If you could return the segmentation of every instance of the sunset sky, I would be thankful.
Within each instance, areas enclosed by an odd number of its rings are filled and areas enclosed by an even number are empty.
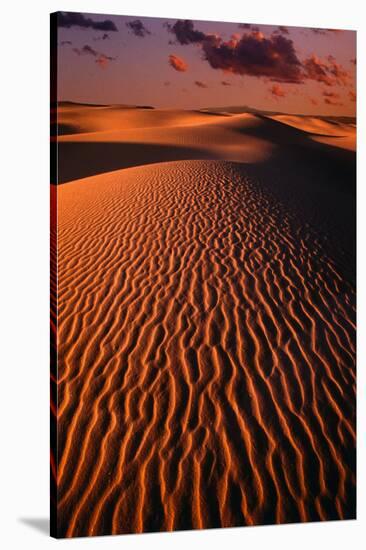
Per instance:
[[[58,99],[89,103],[147,105],[159,108],[195,108],[246,105],[255,109],[281,111],[291,113],[355,116],[356,35],[355,31],[216,22],[210,22],[126,16],[98,15],[58,12]]]

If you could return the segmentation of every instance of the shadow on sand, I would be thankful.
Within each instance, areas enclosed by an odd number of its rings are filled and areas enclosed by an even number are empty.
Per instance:
[[[148,164],[177,160],[208,159],[212,157],[209,152],[199,148],[179,147],[168,145],[158,145],[146,143],[100,142],[58,142],[58,183],[62,184],[73,180],[121,169]],[[55,141],[52,146],[56,146]]]

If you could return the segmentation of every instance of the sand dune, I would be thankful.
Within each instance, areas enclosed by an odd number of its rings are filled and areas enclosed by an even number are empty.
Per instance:
[[[264,123],[253,115],[238,115],[233,118],[187,111],[145,111],[127,110],[133,116],[127,120],[123,119],[125,110],[119,111],[120,117],[116,117],[113,129],[107,119],[104,123],[103,130],[66,134],[58,138],[59,171],[58,176],[61,183],[95,174],[138,165],[177,160],[200,159],[219,159],[243,162],[258,162],[268,157],[274,145],[263,139],[256,137],[254,128]]]
[[[149,108],[136,108],[132,106],[109,105],[105,106],[92,106],[76,104],[61,104],[58,109],[58,114],[61,125],[71,130],[64,133],[84,133],[126,129],[184,125],[191,125],[209,122],[212,117],[208,114],[197,111],[166,109],[157,110]],[[223,118],[219,113],[213,117],[217,119]]]
[[[52,470],[58,489],[58,536],[73,536],[348,518],[355,517],[355,251],[354,126],[346,121],[288,115],[220,114],[111,106],[100,107],[63,104],[59,111],[58,161],[60,186],[52,186],[52,200],[58,199],[57,216],[52,223],[52,259],[58,270],[52,280],[52,326],[58,353],[57,389],[58,451]]]
[[[141,166],[118,169],[118,154],[103,165],[115,171],[72,181],[52,189],[58,196],[58,458],[57,465],[59,537],[349,518],[355,517],[355,290],[348,257],[341,252],[353,236],[353,187],[324,171],[335,148],[311,141],[302,128],[293,128],[286,122],[253,115],[212,118],[179,130],[176,119],[157,129],[138,130],[138,113],[133,113],[135,127],[102,129],[100,138],[83,139],[83,145],[97,147],[88,157],[93,169],[98,145],[103,156],[103,140],[113,135],[118,148],[130,143],[134,132],[136,143],[173,144],[170,159],[163,155],[157,164],[147,164],[148,156],[141,159]],[[318,180],[303,170],[296,191],[298,159],[306,166],[310,150],[317,155]],[[173,159],[179,144],[185,146],[188,160]],[[340,160],[342,170],[349,160],[348,155]],[[328,203],[334,213],[324,214]]]
[[[354,151],[356,150],[356,128],[354,124],[316,117],[302,117],[290,115],[277,115],[270,117],[274,120],[276,120],[309,133],[314,141],[327,144],[349,150]]]
[[[261,163],[279,155],[291,156],[294,146],[312,155],[319,152],[334,158],[334,150],[340,148],[352,152],[355,147],[355,129],[352,125],[327,123],[314,117],[266,116],[244,113],[225,116],[194,111],[155,110],[151,109],[122,109],[118,107],[82,107],[60,108],[59,123],[62,133],[57,140],[59,165],[58,182],[63,183],[100,173],[147,164],[179,160],[222,160],[246,163]],[[70,110],[73,116],[67,115]]]

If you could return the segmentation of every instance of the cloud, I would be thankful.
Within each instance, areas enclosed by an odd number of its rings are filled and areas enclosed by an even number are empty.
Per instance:
[[[94,37],[93,40],[96,41],[105,40],[109,40],[110,38],[109,34],[108,33],[104,33],[101,37]]]
[[[204,88],[208,88],[208,87],[204,82],[196,80],[194,83],[197,87]]]
[[[96,57],[98,54],[98,52],[88,45],[84,45],[81,49],[77,48],[73,48],[73,51],[78,55],[90,55]]]
[[[302,81],[301,65],[294,48],[293,41],[281,35],[272,34],[271,38],[266,38],[261,32],[253,31],[249,34],[245,34],[237,41],[232,39],[228,42],[223,41],[220,37],[207,36],[202,45],[204,56],[212,68],[243,75],[269,78],[274,81],[298,83]]]
[[[297,57],[292,40],[286,38],[280,34],[272,34],[271,38],[267,38],[258,30],[253,30],[249,33],[244,33],[241,38],[237,35],[232,35],[229,41],[224,41],[219,35],[206,34],[194,28],[193,21],[183,21],[179,20],[173,25],[167,24],[168,31],[175,35],[176,40],[182,45],[197,44],[201,46],[204,57],[212,68],[237,74],[261,77],[267,77],[273,80],[296,83],[301,81],[301,64]]]
[[[141,20],[137,19],[129,22],[126,22],[126,26],[132,31],[134,35],[139,37],[142,38],[146,36],[151,34],[151,33],[144,25]]]
[[[221,85],[226,86],[231,86],[231,83],[227,81],[223,80],[222,82],[221,80]]]
[[[343,106],[343,103],[340,102],[336,100],[334,100],[330,98],[325,98],[324,101],[326,104],[334,106]]]
[[[305,69],[306,78],[319,82],[321,82],[329,86],[331,86],[334,80],[329,76],[328,72],[328,68],[326,63],[322,62],[317,56],[312,55],[303,62],[304,71]]]
[[[327,33],[326,32],[325,29],[315,28],[311,28],[307,29],[309,30],[315,34],[323,35]]]
[[[334,57],[330,55],[325,59],[322,60],[313,54],[313,55],[303,61],[304,73],[305,78],[323,83],[328,86],[332,86],[336,84],[345,85],[349,83],[350,75],[342,66],[336,62]]]
[[[325,35],[328,33],[339,33],[343,32],[343,31],[339,29],[335,29],[317,28],[311,28],[307,29],[309,30],[315,34],[321,35]]]
[[[340,95],[339,93],[325,90],[326,91],[323,91],[324,102],[329,105],[338,106],[344,105],[339,101]]]
[[[337,63],[333,55],[328,55],[327,59],[329,64],[328,69],[329,73],[334,76],[335,80],[339,84],[347,85],[348,84],[351,77],[350,73],[346,70],[344,69],[342,65]]]
[[[89,55],[95,58],[95,63],[97,63],[101,68],[105,68],[109,63],[110,61],[114,61],[116,58],[97,51],[90,46],[88,45],[84,45],[81,49],[77,48],[73,48],[74,53],[75,53],[80,56],[85,55]]]
[[[63,46],[68,45],[72,45],[72,42],[69,40],[64,40],[60,42],[60,45]]]
[[[281,98],[286,96],[286,94],[282,87],[278,84],[272,84],[274,85],[270,88],[270,92],[277,100],[277,98]]]
[[[236,42],[238,42],[240,40],[241,36],[239,33],[233,33],[230,38],[231,38],[231,41]]]
[[[175,55],[171,54],[170,56],[169,54],[169,64],[176,70],[180,72],[184,72],[187,71],[188,66],[186,62],[181,58]]]
[[[309,98],[310,102],[314,105],[316,106],[319,103],[317,99],[313,98]]]
[[[356,102],[356,95],[355,91],[351,90],[349,90],[348,94],[350,99],[352,102]]]
[[[114,32],[118,30],[114,22],[111,20],[96,21],[88,17],[85,17],[83,14],[74,12],[60,12],[57,17],[58,27],[70,28],[75,26],[83,28],[90,28],[94,30],[103,31]]]
[[[256,28],[249,24],[238,24],[240,28],[251,29],[243,34],[233,34],[228,41],[215,34],[207,34],[195,28],[193,20],[177,20],[174,24],[164,23],[170,33],[174,35],[177,42],[182,45],[196,44],[200,47],[203,59],[207,61],[212,68],[228,73],[250,76],[267,79],[273,82],[301,84],[308,80],[313,80],[329,86],[338,85],[349,85],[351,81],[350,73],[344,69],[343,65],[338,64],[333,56],[329,55],[324,59],[320,59],[314,54],[302,60],[299,59],[294,46],[293,40],[284,35],[290,34],[287,27],[281,26],[268,37]],[[332,29],[310,29],[317,33],[339,32]]]
[[[250,30],[259,31],[259,27],[251,24],[245,23],[239,23],[238,26],[241,29]]]
[[[323,96],[326,97],[330,98],[337,99],[340,97],[340,94],[335,92],[329,91],[325,90],[327,91],[323,91]]]
[[[186,45],[194,43],[202,43],[206,37],[205,33],[194,29],[193,21],[187,20],[177,20],[174,26],[167,22],[166,21],[165,26],[170,33],[174,34],[177,42],[183,45]]]
[[[170,84],[170,81],[164,81],[163,85],[164,83],[164,86],[170,86],[171,82]]]
[[[100,53],[97,57],[95,61],[101,68],[105,68],[109,63],[110,61],[114,61],[116,58]]]

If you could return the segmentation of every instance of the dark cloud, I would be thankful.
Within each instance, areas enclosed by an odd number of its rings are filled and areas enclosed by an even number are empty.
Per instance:
[[[83,28],[90,28],[94,30],[112,32],[118,31],[117,27],[113,21],[107,19],[102,21],[95,21],[89,17],[85,17],[83,14],[75,12],[59,12],[57,20],[59,27],[70,28],[75,26]]]
[[[187,71],[188,66],[186,62],[181,58],[175,55],[171,54],[170,56],[169,54],[169,63],[173,68],[179,72],[183,72]]]
[[[276,81],[298,83],[302,80],[301,71],[301,65],[294,48],[293,41],[280,35],[273,34],[270,38],[266,38],[261,32],[256,31],[244,35],[237,41],[232,39],[227,43],[219,37],[208,36],[202,45],[204,56],[213,69],[219,69],[237,74],[269,78]]]
[[[126,26],[132,31],[134,35],[139,37],[142,38],[146,36],[151,34],[151,33],[144,25],[141,20],[137,19],[129,22],[126,22]]]
[[[227,81],[221,81],[221,85],[226,86],[231,86],[231,83]]]
[[[244,33],[241,38],[237,35],[232,35],[229,41],[224,41],[220,36],[204,33],[195,29],[192,21],[178,21],[173,25],[167,24],[169,31],[175,35],[177,41],[182,45],[195,44],[201,44],[203,55],[212,68],[243,75],[266,77],[279,81],[296,83],[301,81],[301,64],[297,57],[292,40],[286,38],[280,34],[274,34],[268,39],[262,33],[256,30],[249,33]]]
[[[318,104],[318,100],[314,98],[309,98],[310,102],[314,105],[317,106]]]
[[[177,42],[183,45],[186,45],[194,43],[202,43],[206,37],[205,33],[194,29],[193,21],[189,20],[177,20],[175,24],[165,23],[165,27],[167,28],[170,33],[174,34]]]
[[[233,34],[227,42],[219,35],[207,34],[195,28],[192,20],[178,20],[174,24],[164,23],[170,33],[174,35],[177,42],[182,45],[196,44],[200,47],[203,57],[213,69],[218,69],[228,73],[251,76],[268,79],[274,82],[280,82],[298,84],[303,83],[307,80],[313,80],[329,86],[337,85],[348,85],[350,81],[350,74],[330,55],[322,60],[313,55],[302,61],[298,58],[294,45],[293,40],[288,37],[289,31],[287,27],[281,26],[268,37],[249,24],[238,24],[240,28],[251,30],[242,34]],[[340,31],[330,29],[308,29],[321,34]]]
[[[194,83],[197,87],[204,88],[208,88],[208,87],[204,82],[196,80]]]
[[[276,98],[281,98],[286,96],[286,94],[282,87],[278,84],[273,84],[273,85],[270,89],[270,93]]]
[[[116,58],[97,51],[90,46],[88,45],[84,45],[81,49],[77,48],[73,48],[73,50],[76,54],[80,56],[85,55],[89,55],[95,58],[95,63],[97,63],[100,67],[104,68],[108,65],[110,61],[114,61]]]
[[[72,42],[69,40],[64,40],[60,42],[60,45],[63,46],[68,45],[72,45]]]

